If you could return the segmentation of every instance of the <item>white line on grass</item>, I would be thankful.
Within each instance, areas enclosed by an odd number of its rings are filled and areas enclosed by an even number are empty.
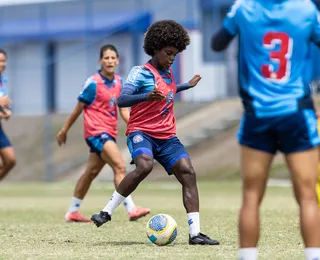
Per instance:
[[[291,187],[292,185],[290,180],[286,179],[269,179],[268,184],[268,186],[275,187]]]

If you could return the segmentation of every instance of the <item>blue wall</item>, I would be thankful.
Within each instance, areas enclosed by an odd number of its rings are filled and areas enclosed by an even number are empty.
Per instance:
[[[125,77],[132,66],[145,62],[148,58],[143,51],[143,35],[152,21],[163,19],[174,19],[183,24],[188,28],[198,28],[201,20],[200,6],[198,0],[147,0],[80,0],[61,2],[10,6],[0,7],[0,45],[7,50],[9,58],[7,72],[9,79],[9,89],[15,105],[13,110],[17,114],[42,114],[53,109],[62,112],[69,112],[73,107],[84,80],[97,69],[98,52],[101,45],[107,43],[115,44],[118,48],[121,56],[118,73]],[[179,58],[172,68],[179,83],[180,77]],[[20,84],[22,78],[24,85]]]

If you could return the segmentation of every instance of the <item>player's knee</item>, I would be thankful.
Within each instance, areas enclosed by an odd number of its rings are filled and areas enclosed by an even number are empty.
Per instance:
[[[123,175],[123,177],[126,173],[126,168],[124,163],[122,162],[118,162],[120,163],[116,163],[113,168],[115,175]]]
[[[186,183],[192,183],[196,181],[196,175],[194,169],[191,165],[182,165],[184,166],[180,167],[180,176],[184,179]]]
[[[316,201],[316,202],[318,201],[316,191],[314,188],[309,187],[305,187],[301,189],[300,189],[297,195],[296,196],[297,201],[299,205],[304,204],[302,203],[307,203],[312,201],[312,202]]]
[[[4,162],[5,165],[8,170],[10,170],[15,167],[16,163],[16,159],[13,157],[9,157],[11,158],[6,158]]]
[[[305,179],[304,180],[300,180],[294,187],[294,191],[296,199],[299,205],[301,205],[301,203],[312,201],[317,201],[316,185],[315,185],[313,181]]]
[[[100,170],[101,169],[96,168],[92,167],[94,168],[87,169],[87,172],[86,170],[85,174],[87,177],[88,178],[91,180],[95,179],[98,174],[99,174]]]
[[[137,173],[137,178],[144,178],[151,172],[153,168],[153,164],[152,160],[146,160],[139,162],[137,165],[136,171]]]
[[[261,191],[260,193],[257,189],[256,191],[250,190],[244,190],[243,201],[242,206],[246,208],[259,208],[260,205],[262,201],[263,196],[263,192]]]

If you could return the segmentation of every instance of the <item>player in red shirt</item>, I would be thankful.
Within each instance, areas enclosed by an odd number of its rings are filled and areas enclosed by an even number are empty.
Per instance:
[[[211,239],[200,232],[199,201],[196,180],[196,175],[189,156],[184,147],[176,136],[176,122],[173,110],[175,93],[195,86],[202,77],[195,75],[188,83],[177,86],[170,68],[177,54],[185,50],[190,41],[187,31],[179,24],[171,20],[165,20],[154,23],[148,30],[144,40],[144,51],[153,58],[145,64],[134,67],[130,73],[118,101],[119,107],[126,107],[131,106],[130,117],[127,127],[128,146],[137,169],[127,175],[119,185],[106,206],[100,213],[94,214],[91,218],[98,227],[110,220],[113,212],[120,203],[135,190],[141,181],[152,171],[154,158],[167,170],[168,174],[173,174],[182,185],[183,189],[183,201],[187,214],[190,234],[189,239],[189,244],[210,245],[219,245],[218,241]]]
[[[84,117],[84,137],[90,149],[90,153],[87,167],[84,173],[77,182],[76,186],[69,210],[65,216],[65,220],[69,222],[91,222],[90,218],[85,218],[79,211],[80,206],[93,180],[100,172],[105,164],[109,164],[112,168],[114,172],[114,183],[116,188],[126,174],[125,164],[122,157],[116,142],[118,118],[117,117],[117,98],[119,97],[122,87],[122,78],[114,72],[119,62],[117,49],[112,45],[104,45],[100,50],[100,59],[101,69],[92,76],[88,78],[84,85],[83,89],[78,98],[78,102],[72,113],[68,118],[57,136],[57,140],[59,145],[65,144],[67,137],[67,132],[82,112]],[[148,214],[150,209],[136,207],[130,195],[129,196],[124,200],[124,204],[128,212],[129,220],[136,220]],[[127,123],[129,119],[129,112],[128,108],[120,108],[120,113],[123,120]]]

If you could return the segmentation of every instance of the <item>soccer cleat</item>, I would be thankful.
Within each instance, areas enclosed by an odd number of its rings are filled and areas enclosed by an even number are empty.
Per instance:
[[[79,211],[74,211],[76,212],[67,212],[65,216],[65,221],[68,222],[91,222],[91,220],[90,219],[83,216]]]
[[[213,240],[204,234],[200,233],[198,235],[191,238],[190,234],[189,237],[189,245],[219,245],[219,242],[217,240]]]
[[[139,206],[135,207],[129,214],[128,212],[129,220],[130,221],[134,221],[138,220],[138,219],[143,217],[150,213],[150,209],[148,208],[137,207]]]
[[[100,211],[100,213],[92,215],[91,219],[97,227],[99,227],[105,223],[109,221],[111,221],[111,216],[106,212]]]

